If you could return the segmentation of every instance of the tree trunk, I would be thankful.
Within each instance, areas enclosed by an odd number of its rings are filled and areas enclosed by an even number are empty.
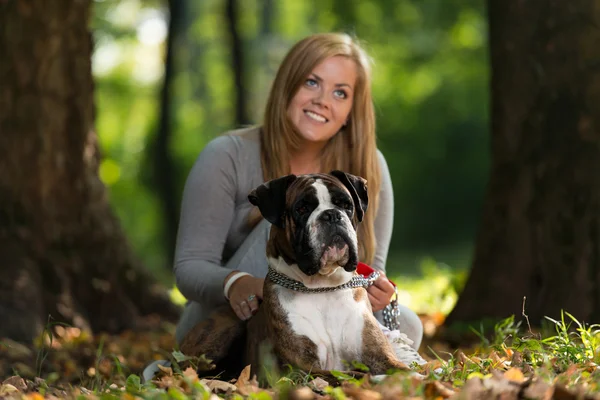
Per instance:
[[[165,72],[160,97],[159,125],[153,146],[153,160],[152,164],[154,185],[157,189],[163,212],[163,225],[165,244],[169,262],[173,260],[176,240],[179,216],[179,198],[175,183],[175,166],[171,156],[170,147],[172,128],[172,110],[174,99],[172,95],[171,85],[175,74],[175,49],[178,44],[183,23],[185,8],[184,0],[169,0],[169,24],[166,48],[165,65]]]
[[[458,321],[463,322],[521,314],[523,298],[527,297],[525,310],[532,324],[539,324],[545,316],[558,317],[562,309],[573,314],[581,321],[598,322],[600,317],[600,149],[600,3],[594,0],[527,2],[512,0],[489,0],[488,7],[492,76],[491,81],[492,111],[492,167],[471,274],[455,308],[447,319],[447,326]]]
[[[0,336],[28,342],[40,333],[50,318],[86,329],[114,332],[135,327],[141,316],[156,312],[174,318],[177,312],[164,293],[144,273],[132,255],[117,219],[110,209],[105,188],[98,176],[99,152],[93,125],[93,82],[91,72],[92,41],[88,28],[90,1],[19,0],[0,2],[0,147]]]
[[[231,59],[236,93],[235,94],[236,103],[235,104],[235,121],[238,126],[242,126],[250,124],[250,120],[246,100],[246,93],[244,79],[245,63],[243,49],[243,43],[239,32],[237,23],[239,11],[239,5],[237,0],[227,0],[226,9],[226,17],[228,25],[231,43]]]

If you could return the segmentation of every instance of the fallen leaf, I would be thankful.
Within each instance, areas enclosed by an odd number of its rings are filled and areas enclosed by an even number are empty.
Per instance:
[[[525,379],[525,377],[523,373],[519,368],[513,367],[512,367],[503,374],[503,377],[508,380],[513,382],[522,383]]]
[[[536,379],[524,390],[523,395],[526,398],[530,399],[549,400],[553,398],[554,392],[554,388],[548,384],[538,379]]]
[[[242,371],[239,376],[237,380],[237,383],[240,384],[247,384],[250,378],[251,365],[247,365]]]
[[[21,376],[13,376],[8,378],[2,382],[2,386],[8,384],[13,386],[19,390],[20,391],[26,391],[27,389],[27,385]]]
[[[523,357],[521,353],[517,351],[514,351],[511,358],[511,366],[514,367],[521,367],[523,364]]]
[[[507,361],[505,357],[500,357],[496,351],[492,351],[489,355],[489,357],[492,361],[494,363],[494,367],[506,367]]]
[[[329,383],[320,377],[318,377],[309,382],[309,386],[311,386],[317,390],[320,391],[324,391],[326,387],[330,386],[329,385]]]
[[[28,394],[24,397],[28,400],[44,400],[44,396],[43,396],[39,393],[31,393],[29,394]]]
[[[199,380],[197,373],[195,369],[191,367],[187,367],[183,372],[183,376],[189,379],[193,382],[195,382]]]
[[[444,364],[439,360],[436,359],[420,366],[421,370],[421,372],[425,375],[427,375],[439,368],[443,367]]]
[[[0,387],[0,396],[4,396],[9,394],[12,393],[19,392],[19,390],[14,386],[10,384],[2,384]]]
[[[215,392],[219,391],[224,392],[232,391],[233,392],[237,391],[237,386],[230,383],[218,380],[201,380],[201,382],[205,383],[211,390],[211,391]]]
[[[237,390],[241,395],[246,396],[250,395],[252,393],[256,393],[261,391],[255,376],[252,380],[250,379],[251,367],[252,366],[248,365],[242,371],[236,382]]]
[[[364,389],[360,387],[353,384],[347,383],[342,384],[342,389],[345,394],[351,398],[355,399],[366,400],[382,400],[382,394],[378,392],[372,390]]]
[[[508,358],[512,358],[513,354],[514,353],[512,349],[508,348],[505,344],[502,344],[502,349],[503,349],[505,353]]]
[[[289,397],[290,395],[290,400],[311,400],[315,398],[315,394],[309,387],[303,386],[304,387],[300,387],[296,388],[290,392]]]
[[[460,399],[475,399],[482,398],[480,399],[487,398],[483,394],[487,391],[483,384],[483,380],[477,376],[467,380],[460,393]]]
[[[175,381],[173,377],[165,375],[166,376],[161,376],[158,380],[154,378],[153,382],[160,388],[168,388],[175,385]]]
[[[445,386],[439,381],[430,381],[425,384],[424,392],[426,398],[448,398],[455,394],[455,391]]]
[[[574,375],[579,374],[578,366],[574,364],[570,364],[567,369],[567,370],[562,373],[561,375],[566,377],[569,378],[573,377]]]
[[[487,391],[485,397],[480,397],[483,398],[490,399],[517,400],[522,384],[506,379],[501,371],[495,370],[491,370],[492,378],[483,380],[483,385]]]
[[[163,372],[169,376],[173,376],[173,371],[171,367],[166,367],[160,364],[157,364],[157,367]]]
[[[553,398],[563,400],[575,400],[579,398],[577,395],[565,387],[561,385],[556,385],[554,389]]]
[[[459,351],[458,354],[458,359],[461,364],[462,365],[466,365],[469,363],[480,365],[474,359],[470,358],[467,356],[461,351]]]

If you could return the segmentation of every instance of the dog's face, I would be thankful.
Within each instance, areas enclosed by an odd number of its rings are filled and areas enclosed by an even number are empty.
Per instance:
[[[366,181],[362,178],[339,171],[333,171],[329,174],[290,175],[270,181],[253,190],[249,196],[250,202],[258,207],[265,218],[273,224],[270,241],[272,245],[273,257],[282,256],[288,264],[296,264],[303,273],[309,276],[317,274],[328,275],[341,266],[347,271],[355,271],[358,261],[357,224],[362,220],[368,204]]]

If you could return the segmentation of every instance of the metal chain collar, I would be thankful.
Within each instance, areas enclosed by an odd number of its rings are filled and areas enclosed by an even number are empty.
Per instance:
[[[372,272],[367,278],[360,275],[353,276],[351,280],[344,284],[332,287],[308,288],[302,283],[279,273],[270,267],[266,277],[274,283],[286,288],[299,292],[308,293],[319,293],[330,292],[347,289],[362,287],[366,288],[371,286],[380,277],[380,273],[377,271]],[[383,318],[383,323],[388,329],[393,330],[399,329],[399,309],[397,299],[397,290],[395,287],[395,295],[392,301],[382,310]]]
[[[269,268],[267,278],[276,284],[295,291],[306,293],[319,293],[330,292],[361,287],[368,288],[379,278],[380,274],[377,270],[373,272],[367,277],[363,277],[362,275],[353,276],[351,280],[344,284],[332,287],[308,288],[301,282],[292,279],[284,275],[279,273],[270,267]]]

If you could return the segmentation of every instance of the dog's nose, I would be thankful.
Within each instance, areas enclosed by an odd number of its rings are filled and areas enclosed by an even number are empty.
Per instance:
[[[329,209],[322,212],[319,217],[320,220],[326,222],[331,223],[335,223],[340,221],[342,216],[341,215],[338,210],[333,209]]]

